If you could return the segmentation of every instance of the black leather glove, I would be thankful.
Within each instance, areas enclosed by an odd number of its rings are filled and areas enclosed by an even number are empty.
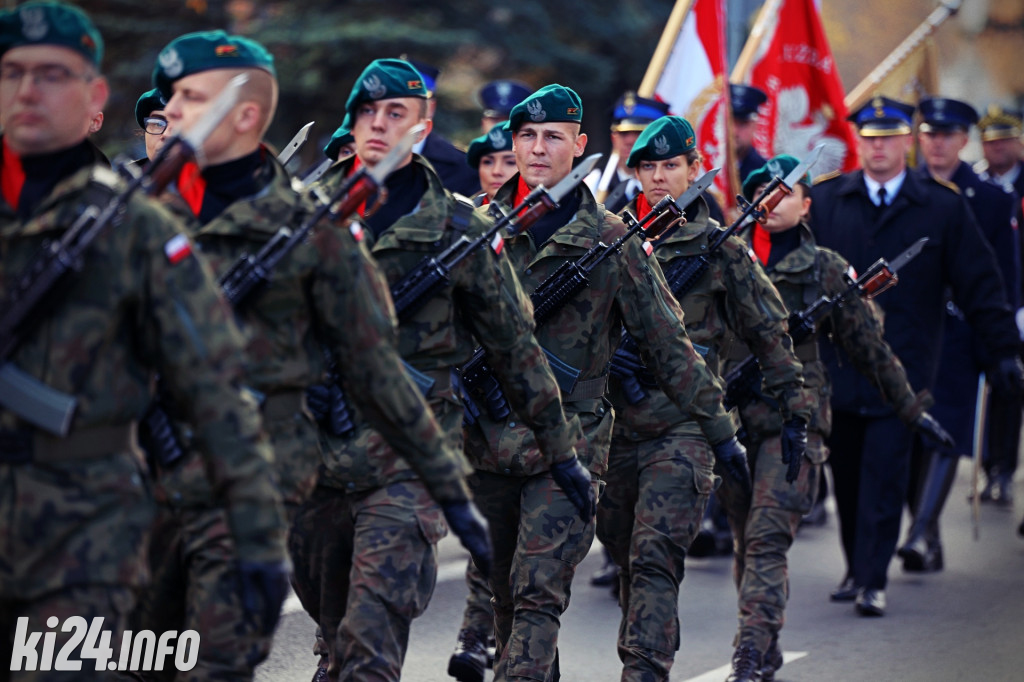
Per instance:
[[[306,398],[307,406],[317,422],[321,424],[325,422],[331,406],[330,391],[330,387],[325,384],[313,384],[306,388]]]
[[[485,577],[489,576],[493,559],[488,523],[474,503],[470,501],[442,503],[442,509],[448,524],[454,534],[459,538],[462,545],[470,552],[473,562]]]
[[[247,613],[253,618],[258,620],[260,631],[265,637],[274,631],[280,615],[281,608],[289,589],[289,568],[287,562],[262,562],[239,560],[238,565],[243,605]]]
[[[588,522],[593,518],[596,512],[596,499],[589,471],[581,464],[577,458],[572,458],[552,465],[550,469],[553,478],[577,508],[583,521]]]
[[[988,371],[988,378],[994,391],[998,394],[1005,396],[1020,396],[1024,390],[1024,368],[1019,357],[1015,355],[1000,360],[996,365]]]
[[[954,439],[941,425],[934,417],[927,412],[923,412],[914,422],[913,425],[914,430],[921,434],[927,445],[930,449],[939,450],[951,450],[955,445]]]
[[[735,436],[727,440],[711,446],[717,460],[721,463],[727,473],[741,488],[744,495],[748,497],[752,495],[752,482],[747,460],[745,449]]]
[[[807,424],[805,420],[799,417],[793,417],[784,423],[781,435],[781,448],[782,462],[787,465],[787,471],[785,477],[786,481],[791,484],[798,478],[800,467],[808,446],[807,429]]]

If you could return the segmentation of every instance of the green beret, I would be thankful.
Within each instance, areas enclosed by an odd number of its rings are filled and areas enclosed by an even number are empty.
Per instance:
[[[185,34],[171,41],[159,54],[152,76],[153,84],[168,100],[173,93],[172,86],[175,81],[183,77],[207,70],[224,69],[257,68],[276,76],[273,56],[260,44],[243,36],[231,35],[222,30]]]
[[[479,168],[482,157],[488,154],[497,152],[512,151],[512,144],[513,140],[508,120],[493,126],[488,133],[475,139],[470,143],[467,153],[467,163],[474,168]]]
[[[346,102],[347,122],[354,123],[356,108],[364,102],[407,97],[427,99],[429,95],[422,76],[411,63],[404,59],[376,59],[368,65],[357,79]]]
[[[0,56],[12,47],[31,45],[55,45],[71,49],[81,54],[98,69],[102,59],[104,47],[102,37],[88,16],[78,8],[55,2],[28,2],[16,8],[0,12]]]
[[[581,123],[582,118],[582,105],[580,97],[570,88],[556,84],[550,84],[536,91],[514,107],[511,111],[509,117],[510,130],[517,131],[524,123],[571,122]]]
[[[352,143],[354,139],[350,130],[343,124],[333,133],[328,143],[324,148],[324,152],[327,157],[333,160],[337,160],[342,146]]]
[[[743,182],[742,188],[744,196],[749,200],[753,199],[755,191],[758,186],[769,182],[775,177],[784,178],[799,165],[800,160],[791,155],[783,154],[774,157],[761,167],[751,172]],[[799,180],[799,184],[803,184],[809,187],[811,183],[810,174],[806,174]]]
[[[668,159],[685,154],[696,148],[696,137],[691,124],[684,118],[677,116],[664,116],[650,123],[638,136],[629,155],[626,163],[627,167],[634,168],[643,160],[655,161]]]
[[[150,115],[154,110],[162,110],[166,105],[166,101],[157,89],[155,88],[142,94],[137,103],[135,109],[135,118],[141,128],[145,129],[144,119]]]

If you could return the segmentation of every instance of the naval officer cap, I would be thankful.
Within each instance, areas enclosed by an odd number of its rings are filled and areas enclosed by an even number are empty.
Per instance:
[[[691,124],[684,118],[677,116],[665,116],[650,123],[637,138],[627,160],[627,167],[634,168],[642,161],[651,161],[664,160],[685,154],[696,148],[696,138]]]
[[[28,2],[18,7],[0,12],[0,55],[15,47],[35,45],[51,45],[68,48],[79,53],[89,62],[98,68],[103,58],[104,45],[101,35],[87,15],[78,8],[55,2]]]
[[[510,128],[514,133],[523,125],[529,123],[571,122],[580,123],[582,119],[582,105],[581,100],[577,93],[570,88],[557,84],[550,84],[536,91],[512,109],[509,120]]]
[[[917,107],[922,119],[919,129],[923,132],[951,132],[958,131],[967,132],[972,125],[978,122],[979,117],[977,111],[968,103],[949,98],[937,97],[930,97],[922,100]]]
[[[852,121],[858,129],[858,134],[864,137],[878,137],[910,134],[914,107],[909,104],[883,96],[875,96],[870,101],[848,116],[848,120]]]
[[[153,84],[166,99],[172,96],[174,82],[184,77],[207,70],[257,68],[276,76],[273,56],[259,43],[243,36],[231,35],[221,30],[185,34],[173,40],[159,53],[153,73]]]

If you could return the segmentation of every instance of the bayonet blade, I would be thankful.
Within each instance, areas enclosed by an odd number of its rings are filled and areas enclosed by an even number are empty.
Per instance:
[[[807,158],[800,163],[796,168],[786,176],[783,182],[788,188],[792,189],[811,168],[817,162],[824,147],[824,143],[819,143],[812,151]]]
[[[248,75],[240,74],[231,79],[225,87],[218,95],[208,110],[189,130],[182,133],[182,140],[194,151],[199,154],[206,139],[220,123],[237,102],[240,89],[248,80]]]
[[[676,199],[675,204],[680,211],[684,211],[696,198],[711,186],[721,168],[714,168],[705,173],[693,183],[690,186],[680,197]]]
[[[282,165],[286,165],[294,155],[303,145],[307,139],[311,128],[315,122],[311,121],[299,129],[299,130],[280,153],[276,160]]]
[[[593,169],[603,154],[597,153],[587,157],[582,161],[564,178],[553,187],[547,191],[549,198],[557,204],[576,187]]]
[[[929,237],[922,237],[891,261],[888,261],[889,270],[895,273],[915,258],[921,251],[924,247],[925,243],[929,241]]]
[[[368,174],[378,186],[382,185],[385,179],[412,150],[417,140],[418,135],[427,128],[423,122],[410,129],[376,166],[368,170]]]
[[[301,182],[301,189],[303,190],[309,187],[319,180],[335,162],[334,159],[326,158],[303,178]]]

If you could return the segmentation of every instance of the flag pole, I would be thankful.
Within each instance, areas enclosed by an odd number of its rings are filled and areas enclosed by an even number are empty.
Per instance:
[[[729,80],[735,83],[745,83],[749,77],[749,73],[753,60],[765,37],[772,20],[778,13],[783,0],[767,0],[761,9],[734,67]]]
[[[693,4],[694,0],[677,0],[669,17],[637,93],[640,96],[649,98],[653,97],[661,74],[670,56],[677,37],[682,27],[685,18]]]
[[[933,33],[948,18],[956,14],[962,4],[962,0],[949,0],[942,3],[902,42],[859,83],[845,96],[845,103],[848,110],[853,111],[866,101],[875,87],[894,69],[907,59],[922,42]]]

